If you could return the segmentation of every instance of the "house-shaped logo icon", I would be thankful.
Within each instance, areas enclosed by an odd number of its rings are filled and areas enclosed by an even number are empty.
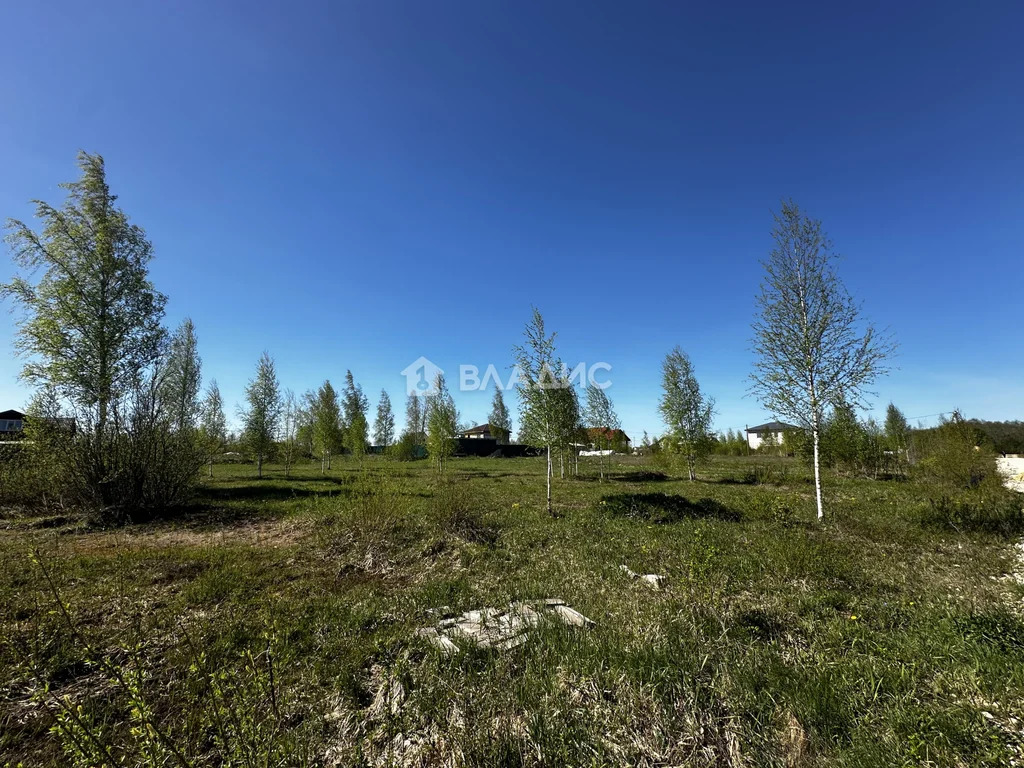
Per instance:
[[[443,374],[443,370],[428,359],[421,356],[400,372],[406,379],[406,389],[408,395],[426,396],[436,392],[436,379],[439,374]]]

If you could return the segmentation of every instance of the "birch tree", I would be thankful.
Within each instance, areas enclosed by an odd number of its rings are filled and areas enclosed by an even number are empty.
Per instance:
[[[607,394],[606,390],[590,382],[586,389],[586,403],[584,411],[584,423],[592,434],[598,435],[601,444],[607,448],[611,434],[622,428],[610,398]],[[606,457],[602,457],[600,464],[600,475],[603,482]]]
[[[322,474],[331,468],[331,463],[334,450],[341,443],[341,411],[338,400],[337,394],[329,380],[325,380],[311,402],[312,442],[314,451],[319,453],[321,458],[321,470]]]
[[[130,222],[108,187],[103,157],[82,152],[78,156],[80,180],[59,185],[69,193],[60,209],[40,200],[32,201],[43,228],[38,233],[19,220],[8,220],[6,237],[16,264],[27,272],[0,286],[0,298],[11,298],[25,313],[18,319],[15,349],[26,358],[20,377],[31,385],[46,387],[71,408],[80,430],[89,433],[88,455],[84,460],[88,484],[102,496],[114,486],[108,482],[111,443],[124,428],[128,409],[142,387],[145,376],[160,360],[167,335],[161,322],[167,298],[150,283],[148,267],[154,252],[143,230]],[[103,498],[102,503],[121,503],[121,499]]]
[[[841,401],[863,407],[866,387],[887,371],[886,361],[894,351],[894,343],[862,318],[860,306],[855,303],[835,271],[838,257],[818,221],[805,216],[793,201],[786,201],[774,218],[773,238],[776,244],[763,264],[765,275],[757,301],[758,314],[753,325],[753,346],[757,356],[750,389],[771,412],[790,418],[811,432],[817,515],[819,521],[824,518],[820,462],[821,429],[826,407]]]
[[[282,406],[280,391],[274,363],[268,353],[264,352],[258,364],[256,374],[246,387],[246,404],[240,414],[243,425],[243,441],[256,457],[258,473],[258,477],[262,478],[262,469],[265,458],[272,450],[279,431]]]
[[[422,437],[422,415],[423,407],[420,396],[415,393],[409,393],[406,405],[405,425],[404,434],[412,439],[414,445],[420,444]]]
[[[194,326],[190,318],[186,318],[172,336],[166,368],[162,377],[160,396],[163,411],[173,428],[180,433],[184,434],[195,428],[199,412],[199,394],[201,382],[201,362],[198,352],[198,344]]]
[[[663,392],[659,405],[659,410],[668,429],[671,448],[686,458],[690,482],[696,481],[696,463],[710,453],[714,439],[711,429],[715,400],[704,395],[701,391],[689,357],[677,346],[668,354],[663,362]]]
[[[300,410],[296,396],[291,389],[286,389],[282,401],[282,424],[281,435],[282,443],[281,450],[282,454],[281,458],[286,470],[286,477],[290,477],[290,472],[295,460],[297,449],[297,436],[300,414]]]
[[[434,385],[434,391],[427,397],[427,449],[439,472],[443,472],[449,458],[453,455],[455,448],[455,437],[458,427],[458,414],[452,397],[448,389],[443,374],[438,373]]]
[[[368,435],[368,427],[367,414],[369,403],[360,386],[356,384],[350,369],[346,374],[346,380],[343,398],[343,441],[346,449],[354,455],[360,456],[365,453]]]
[[[376,445],[381,446],[386,450],[394,443],[395,435],[395,421],[389,396],[386,391],[382,389],[378,403],[374,427],[374,438]]]
[[[202,403],[200,407],[200,422],[199,433],[201,443],[208,457],[209,469],[209,476],[213,478],[213,461],[215,454],[221,451],[227,440],[227,426],[222,397],[216,380],[211,380],[208,386]]]
[[[546,454],[546,504],[548,513],[553,515],[552,498],[552,449],[560,443],[560,427],[559,398],[554,394],[563,383],[556,374],[555,334],[546,334],[543,317],[537,308],[533,308],[531,320],[524,329],[525,343],[513,347],[513,357],[518,373],[518,388],[520,408],[520,433],[523,439],[543,446]]]
[[[504,401],[502,390],[498,387],[495,391],[492,401],[492,406],[488,421],[492,431],[499,444],[507,443],[511,435],[512,427],[510,413]]]

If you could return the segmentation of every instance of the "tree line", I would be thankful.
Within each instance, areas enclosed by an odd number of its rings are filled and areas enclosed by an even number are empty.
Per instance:
[[[107,518],[143,517],[186,501],[201,467],[229,445],[224,403],[215,380],[200,395],[202,368],[195,326],[187,319],[171,333],[163,325],[166,297],[154,288],[147,271],[153,250],[142,229],[129,221],[107,186],[103,158],[83,152],[79,156],[80,180],[62,185],[68,195],[62,208],[34,200],[40,231],[18,221],[8,221],[7,239],[17,264],[26,271],[0,288],[21,310],[15,347],[25,358],[22,378],[37,389],[30,410],[32,466],[43,494],[100,509]],[[855,467],[873,472],[900,471],[900,461],[911,461],[914,445],[901,414],[892,406],[884,426],[856,420],[872,382],[886,371],[895,347],[890,336],[867,322],[835,272],[838,256],[819,223],[787,200],[777,214],[752,328],[755,357],[750,390],[769,411],[801,426],[790,448],[807,456],[814,469],[816,514],[823,518],[821,467]],[[381,391],[371,429],[369,400],[348,370],[340,393],[329,380],[299,396],[281,388],[272,357],[263,353],[237,414],[242,428],[236,442],[253,455],[259,476],[271,454],[290,468],[299,457],[315,458],[326,473],[339,453],[363,457],[371,443],[401,459],[428,456],[441,473],[455,450],[460,415],[443,376],[438,376],[427,396],[409,395],[401,435],[388,393]],[[535,308],[511,356],[519,372],[519,440],[541,448],[546,459],[546,507],[552,512],[552,478],[577,474],[579,447],[590,444],[610,450],[622,427],[607,391],[591,382],[581,391],[574,387],[540,311]],[[644,446],[679,458],[694,481],[700,461],[712,453],[740,451],[743,434],[713,434],[714,399],[701,390],[690,357],[677,345],[664,358],[658,410],[667,429],[653,444],[645,435]],[[511,434],[511,417],[498,388],[489,418],[492,429],[505,440]],[[989,425],[1002,446],[1019,446],[1017,431]]]

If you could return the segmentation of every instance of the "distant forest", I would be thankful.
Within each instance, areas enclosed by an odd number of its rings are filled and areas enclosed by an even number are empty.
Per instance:
[[[1024,421],[984,421],[970,418],[967,423],[974,427],[978,433],[977,443],[990,445],[998,452],[1002,454],[1024,454]],[[932,430],[920,430],[927,433]]]

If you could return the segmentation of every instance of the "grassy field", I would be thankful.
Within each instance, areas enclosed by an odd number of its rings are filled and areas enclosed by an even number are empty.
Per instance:
[[[545,514],[542,460],[455,460],[442,480],[424,462],[400,463],[374,458],[340,463],[324,478],[313,465],[257,480],[252,466],[218,466],[189,514],[170,521],[107,531],[94,529],[74,515],[0,520],[0,765],[447,765],[1010,765],[1024,750],[1024,625],[1017,610],[1023,593],[1013,580],[1013,541],[922,526],[925,489],[909,483],[830,478],[826,500],[835,520],[816,526],[808,472],[791,460],[714,460],[696,484],[620,458],[602,483],[593,464],[555,485],[556,519]],[[521,647],[505,652],[470,649],[446,658],[417,638],[416,629],[436,623],[438,609],[459,611],[545,597],[560,597],[595,622],[585,630],[545,624]],[[619,566],[667,576],[667,589],[655,590],[624,575]]]

